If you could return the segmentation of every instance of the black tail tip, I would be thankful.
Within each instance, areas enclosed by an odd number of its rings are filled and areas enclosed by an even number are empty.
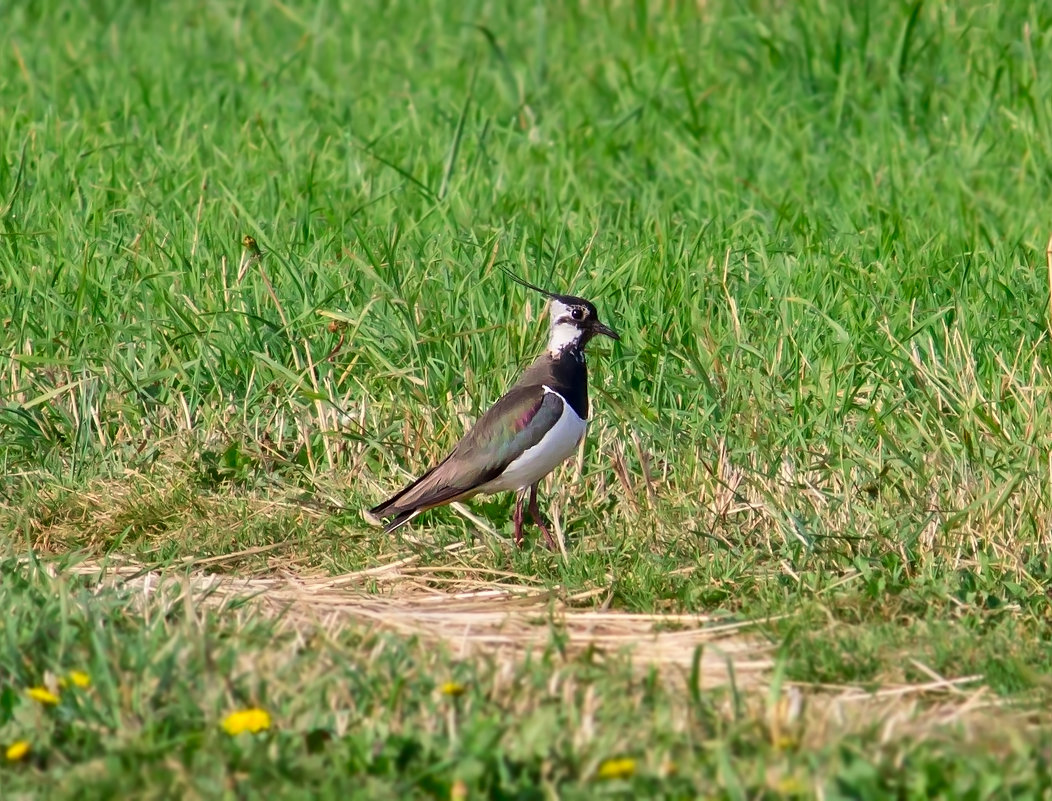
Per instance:
[[[379,527],[383,527],[384,533],[389,533],[407,523],[413,518],[420,513],[421,510],[413,509],[407,510],[400,513],[393,517],[389,522],[385,522],[383,518],[389,517],[390,513],[386,514],[382,511],[384,504],[367,510],[362,509],[362,516],[367,523],[373,526]]]
[[[384,533],[390,533],[406,524],[420,513],[421,510],[416,509],[412,509],[401,513],[384,526]]]

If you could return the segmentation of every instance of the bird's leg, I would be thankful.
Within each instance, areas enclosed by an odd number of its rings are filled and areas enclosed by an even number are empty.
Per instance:
[[[530,488],[529,512],[534,522],[544,535],[547,546],[551,551],[557,551],[557,546],[555,540],[541,515],[538,505],[538,486],[539,482],[535,482]]]
[[[514,533],[514,542],[518,547],[522,547],[523,541],[523,521],[524,515],[523,504],[525,497],[525,490],[516,494],[516,501],[513,515]]]

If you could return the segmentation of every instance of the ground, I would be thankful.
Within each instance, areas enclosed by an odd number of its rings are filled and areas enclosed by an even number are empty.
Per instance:
[[[1052,130],[1052,10],[1041,4],[694,3],[409,3],[56,0],[9,8],[0,37],[0,604],[0,783],[4,798],[589,797],[1050,798],[1052,479],[1050,387]],[[623,340],[590,347],[592,421],[582,452],[543,485],[542,502],[564,546],[511,545],[508,495],[431,512],[388,536],[360,515],[443,455],[544,344],[544,300],[506,278],[501,266],[550,289],[588,297]]]

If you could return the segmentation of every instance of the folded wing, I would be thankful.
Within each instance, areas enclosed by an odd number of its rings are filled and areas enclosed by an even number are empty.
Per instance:
[[[537,444],[563,413],[564,404],[557,394],[546,392],[541,384],[513,388],[482,416],[449,456],[391,498],[369,511],[379,518],[396,517],[386,526],[387,531],[393,530],[421,511],[472,496],[478,488],[500,475],[513,460],[527,449]]]

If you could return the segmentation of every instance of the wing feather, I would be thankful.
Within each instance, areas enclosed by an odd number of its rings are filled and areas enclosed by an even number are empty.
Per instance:
[[[369,511],[377,517],[401,516],[468,497],[480,486],[497,477],[523,451],[537,444],[563,413],[563,400],[538,385],[513,388],[482,416],[449,456],[388,500]],[[390,526],[400,525],[396,519]]]

